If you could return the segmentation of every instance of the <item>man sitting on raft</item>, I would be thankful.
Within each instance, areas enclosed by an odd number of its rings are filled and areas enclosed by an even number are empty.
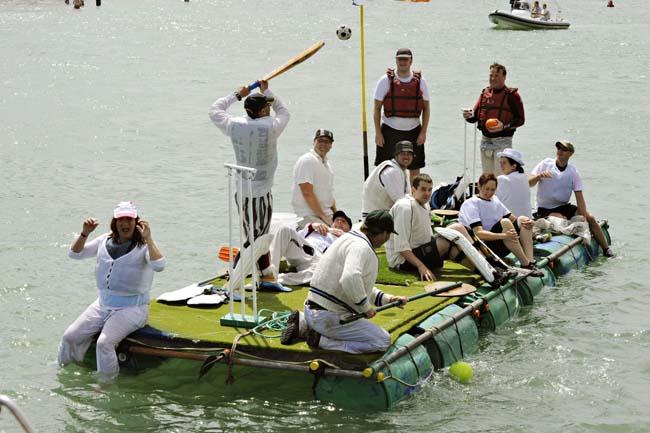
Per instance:
[[[409,141],[404,140],[395,144],[394,155],[393,159],[381,162],[378,166],[374,168],[365,181],[363,186],[362,211],[363,216],[374,210],[389,210],[396,201],[409,193],[409,176],[407,168],[413,160],[415,153],[413,144]]]
[[[587,211],[587,207],[583,192],[583,181],[577,169],[573,164],[569,163],[569,159],[573,156],[575,149],[573,144],[567,141],[557,141],[555,145],[557,150],[555,159],[547,158],[541,162],[532,170],[529,182],[531,187],[537,185],[537,212],[533,215],[537,218],[544,218],[548,216],[553,216],[566,219],[570,219],[577,215],[584,217],[588,222],[591,232],[602,249],[605,257],[615,257],[614,253],[610,247],[599,223],[593,215]],[[571,193],[575,194],[577,206],[570,203]]]
[[[390,210],[398,234],[393,234],[385,247],[389,266],[402,271],[418,273],[422,280],[435,281],[433,270],[442,268],[444,259],[448,259],[461,263],[469,269],[474,269],[474,265],[457,246],[453,245],[451,241],[442,236],[433,236],[431,228],[431,212],[429,203],[433,189],[433,182],[430,176],[426,174],[420,174],[413,179],[411,194],[397,201]],[[456,230],[469,240],[469,236],[465,228],[461,224],[455,223],[446,228]]]
[[[278,280],[281,284],[296,285],[308,283],[311,279],[316,266],[320,258],[331,245],[344,234],[350,231],[352,227],[352,221],[342,210],[338,210],[332,215],[333,222],[330,228],[324,223],[313,222],[299,231],[287,226],[281,226],[275,233],[270,247],[271,261],[275,269],[279,269],[280,260],[284,257],[290,265],[295,267],[298,271],[279,275]]]
[[[408,297],[387,294],[374,287],[378,272],[378,261],[375,250],[387,241],[394,230],[393,219],[387,211],[372,211],[367,216],[359,231],[354,230],[344,235],[327,250],[320,260],[311,282],[311,286],[304,307],[304,315],[309,329],[307,342],[310,347],[331,350],[338,350],[350,353],[366,353],[386,350],[390,344],[390,336],[387,331],[364,318],[345,324],[340,324],[340,320],[352,314],[363,313],[368,318],[374,317],[376,313],[375,307],[399,300],[402,305],[408,302]],[[300,335],[298,312],[294,312],[288,322],[282,339],[285,344],[290,344],[298,339]]]

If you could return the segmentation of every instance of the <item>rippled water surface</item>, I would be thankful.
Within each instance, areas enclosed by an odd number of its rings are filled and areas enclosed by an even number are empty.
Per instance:
[[[432,117],[428,135],[426,171],[438,182],[450,180],[462,171],[463,127],[459,108],[472,104],[486,81],[489,63],[497,60],[508,67],[508,84],[519,88],[526,107],[527,124],[516,133],[515,146],[525,154],[528,167],[554,152],[554,140],[567,137],[577,145],[574,160],[585,179],[587,204],[593,213],[610,221],[617,256],[561,280],[512,321],[481,340],[481,350],[470,358],[476,377],[470,385],[460,385],[440,371],[419,395],[387,413],[358,413],[311,401],[309,390],[295,394],[296,383],[267,372],[254,386],[243,379],[230,388],[217,379],[196,380],[196,366],[175,361],[137,375],[124,375],[112,386],[102,390],[89,370],[74,366],[61,370],[55,364],[56,345],[65,328],[95,296],[92,264],[68,261],[66,251],[84,216],[97,216],[105,225],[117,200],[135,199],[169,261],[167,270],[155,278],[155,294],[204,278],[216,270],[215,251],[225,236],[225,191],[222,164],[233,160],[230,144],[209,121],[206,110],[215,99],[258,77],[317,40],[325,40],[327,46],[311,60],[270,83],[293,114],[280,143],[280,161],[274,192],[277,210],[290,210],[290,171],[296,158],[310,147],[312,132],[320,126],[333,130],[337,139],[330,157],[336,172],[336,202],[356,217],[360,212],[362,165],[358,10],[349,1],[107,0],[97,9],[91,0],[79,12],[57,0],[4,0],[0,5],[0,209],[3,225],[0,245],[0,392],[16,399],[39,432],[373,431],[516,432],[645,432],[650,430],[650,336],[648,315],[647,190],[650,46],[647,30],[650,14],[641,0],[619,1],[614,9],[604,7],[605,1],[563,1],[563,16],[572,22],[571,30],[552,32],[493,31],[487,20],[488,12],[508,4],[484,0],[419,4],[375,0],[366,4],[366,67],[369,105],[374,84],[400,46],[409,46],[428,81],[432,100]],[[344,22],[354,29],[351,41],[337,41],[333,30]],[[0,414],[0,431],[19,431],[5,411]]]

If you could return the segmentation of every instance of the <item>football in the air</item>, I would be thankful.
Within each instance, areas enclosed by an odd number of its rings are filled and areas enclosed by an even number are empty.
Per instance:
[[[341,40],[346,40],[350,39],[352,33],[351,29],[347,26],[346,25],[342,25],[337,28],[336,33],[337,37]]]

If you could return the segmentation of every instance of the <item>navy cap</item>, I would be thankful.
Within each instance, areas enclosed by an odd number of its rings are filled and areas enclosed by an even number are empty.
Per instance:
[[[334,141],[333,134],[331,131],[324,129],[318,129],[315,134],[314,139],[315,140],[320,137],[325,137],[329,138],[332,142]]]
[[[412,143],[407,140],[398,141],[395,145],[394,155],[397,155],[402,152],[410,152],[415,155],[414,147]]]
[[[413,56],[411,50],[407,48],[401,48],[397,50],[395,58],[412,58]]]
[[[261,93],[254,93],[247,97],[244,103],[244,107],[247,111],[251,111],[256,114],[258,111],[274,101],[274,98],[265,96]]]
[[[352,227],[352,220],[341,210],[337,210],[333,215],[332,220],[334,220],[337,218],[344,218],[349,225],[351,229]]]

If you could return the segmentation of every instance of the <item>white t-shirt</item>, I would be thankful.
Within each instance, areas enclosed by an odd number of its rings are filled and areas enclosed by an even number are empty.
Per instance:
[[[466,227],[473,228],[480,224],[485,230],[489,231],[503,218],[512,214],[503,204],[495,194],[490,200],[481,199],[477,194],[464,202],[461,206],[459,216],[459,222]]]
[[[420,125],[420,118],[390,117],[386,117],[382,109],[381,122],[389,126],[394,129],[405,131],[409,131]],[[378,81],[375,90],[374,99],[378,101],[383,101],[390,88],[390,81],[385,73]],[[422,97],[424,101],[429,101],[429,91],[424,77],[420,77],[420,89],[422,93]],[[412,72],[409,78],[403,78],[396,75],[399,80],[404,83],[409,83],[413,78]]]
[[[394,221],[394,226],[395,230],[398,234],[391,234],[390,239],[386,242],[385,247],[389,267],[394,268],[404,263],[405,259],[399,252],[408,251],[430,242],[432,237],[430,209],[428,202],[423,206],[409,194],[407,196],[400,199],[394,204],[390,211]]]
[[[552,174],[552,178],[544,178],[540,180],[537,186],[537,192],[536,196],[537,206],[548,209],[552,209],[569,203],[573,192],[578,192],[583,190],[583,184],[581,176],[574,165],[569,163],[564,171],[560,171],[556,164],[556,160],[552,158],[546,158],[533,169],[532,174],[536,175],[544,171],[550,171]]]
[[[515,171],[507,175],[502,175],[498,176],[498,184],[496,194],[500,201],[516,216],[526,216],[532,219],[532,210],[530,196],[530,188],[527,174]]]
[[[309,206],[305,200],[299,185],[305,183],[311,184],[322,210],[330,217],[333,215],[332,207],[334,204],[334,174],[327,159],[322,159],[313,149],[299,158],[294,166],[293,173],[292,198],[292,205],[295,213],[300,217],[313,216],[317,216]]]

